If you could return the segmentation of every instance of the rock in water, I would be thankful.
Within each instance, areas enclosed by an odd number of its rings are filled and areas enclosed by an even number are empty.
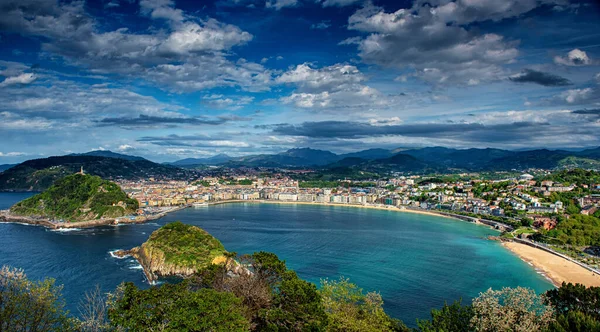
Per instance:
[[[147,241],[140,246],[131,249],[128,253],[137,259],[144,269],[147,278],[151,282],[161,277],[175,276],[188,277],[212,264],[221,264],[226,262],[225,256],[227,252],[222,244],[210,234],[198,227],[184,224],[180,222],[172,222],[153,232]]]

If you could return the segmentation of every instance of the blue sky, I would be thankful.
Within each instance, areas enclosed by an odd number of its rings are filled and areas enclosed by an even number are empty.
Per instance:
[[[228,0],[206,1],[140,0],[68,1],[39,0],[2,0],[0,10],[0,163],[13,163],[33,158],[102,149],[143,156],[159,162],[224,153],[235,156],[260,153],[276,153],[294,147],[312,147],[341,153],[373,148],[440,146],[454,147],[539,148],[580,148],[600,146],[600,7],[595,1],[541,0],[374,1],[352,0]]]

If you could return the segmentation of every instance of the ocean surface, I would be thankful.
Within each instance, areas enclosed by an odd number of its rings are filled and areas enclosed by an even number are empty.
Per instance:
[[[166,223],[178,220],[201,227],[219,239],[230,252],[251,253],[260,250],[274,252],[303,278],[318,284],[321,278],[337,279],[342,275],[366,290],[381,292],[387,313],[414,327],[416,318],[428,318],[430,309],[461,298],[468,302],[480,292],[493,288],[524,286],[542,292],[553,287],[545,278],[498,243],[485,238],[498,233],[490,228],[442,217],[359,208],[304,205],[238,203],[181,210],[152,223],[80,230],[52,231],[36,226],[0,223],[0,264],[22,268],[31,279],[55,278],[58,284],[64,284],[63,294],[72,313],[78,314],[78,302],[84,293],[98,285],[107,293],[124,281],[131,281],[141,287],[149,287],[138,263],[131,258],[119,259],[112,257],[110,252],[119,249],[129,249],[143,243],[153,231]],[[16,202],[31,195],[27,193],[0,193],[0,209],[6,209]]]

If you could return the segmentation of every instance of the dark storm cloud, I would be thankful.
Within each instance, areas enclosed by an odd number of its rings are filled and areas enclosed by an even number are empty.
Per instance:
[[[387,136],[398,136],[432,138],[449,138],[481,142],[486,141],[495,142],[526,138],[548,128],[549,123],[516,122],[504,124],[486,125],[478,123],[433,123],[390,125],[373,125],[369,123],[338,121],[325,121],[323,122],[306,122],[299,125],[281,124],[272,126],[272,132],[279,135],[296,136],[311,138],[352,139]]]
[[[155,116],[143,115],[141,114],[137,117],[122,117],[106,118],[96,121],[99,126],[117,126],[126,128],[149,127],[170,127],[180,125],[220,125],[235,119],[224,117],[213,118],[201,117],[173,117]]]
[[[566,86],[573,84],[569,80],[560,76],[548,73],[538,71],[530,69],[524,69],[520,74],[508,78],[510,80],[517,83],[533,83],[545,86]]]
[[[600,109],[583,109],[581,110],[577,110],[571,112],[574,114],[589,115],[593,115],[600,116]]]

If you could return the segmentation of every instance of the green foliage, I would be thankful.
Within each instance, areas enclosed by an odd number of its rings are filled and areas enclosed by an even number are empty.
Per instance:
[[[147,242],[141,246],[147,252],[155,250],[159,250],[165,255],[165,263],[172,264],[181,267],[203,268],[211,264],[213,259],[226,253],[225,249],[221,242],[205,231],[195,226],[184,224],[178,221],[165,225],[152,233]]]
[[[420,331],[425,332],[443,332],[466,331],[471,330],[471,320],[474,315],[472,306],[468,305],[462,305],[460,301],[456,301],[450,305],[446,303],[440,310],[434,309],[431,312],[431,320],[418,320],[417,323]]]
[[[193,184],[196,185],[200,185],[204,187],[210,187],[210,182],[205,180],[200,180],[202,181],[198,181]]]
[[[194,174],[190,171],[170,166],[158,164],[147,160],[128,160],[116,158],[93,156],[61,156],[26,161],[0,174],[0,190],[22,190],[41,191],[50,187],[56,180],[79,171],[82,166],[86,173],[106,179],[122,178],[127,179],[146,179],[150,177],[174,179],[187,179]]]
[[[577,311],[569,311],[568,313],[559,315],[555,321],[551,322],[548,328],[548,331],[553,332],[596,332],[600,331],[600,322],[591,316]]]
[[[584,285],[567,283],[563,283],[560,288],[548,290],[545,294],[545,302],[554,309],[556,320],[550,324],[548,330],[560,332],[573,331],[600,331],[600,287],[592,287],[586,288]]]
[[[284,275],[281,281],[274,290],[272,305],[267,309],[262,310],[259,315],[260,319],[257,329],[263,331],[325,331],[327,326],[327,317],[323,308],[320,295],[315,285],[301,279],[292,271],[287,271]]]
[[[593,216],[589,216],[577,214],[566,219],[560,218],[556,228],[549,231],[542,231],[540,240],[545,241],[550,241],[550,238],[555,238],[564,244],[577,245],[593,245],[597,246],[600,245],[600,219]]]
[[[238,183],[240,185],[252,185],[253,183],[254,182],[250,179],[242,179],[244,180],[239,180]]]
[[[340,281],[334,281],[322,280],[320,292],[324,308],[328,316],[329,323],[328,327],[328,331],[368,332],[408,330],[402,323],[391,318],[383,311],[383,301],[381,297],[378,293],[372,292],[365,294],[357,285],[350,283],[348,279],[340,278]]]
[[[74,331],[74,321],[68,317],[68,313],[64,309],[64,301],[61,295],[62,287],[56,286],[53,279],[48,279],[39,282],[29,281],[22,270],[13,269],[5,266],[0,269],[0,331]]]
[[[56,219],[63,219],[71,221],[78,221],[104,217],[118,217],[133,213],[138,207],[138,202],[134,199],[129,198],[120,188],[117,184],[100,178],[96,176],[74,174],[62,178],[45,191],[20,202],[11,207],[11,212],[15,214],[41,216]],[[113,206],[119,203],[123,206]]]
[[[546,302],[553,307],[558,315],[565,314],[571,311],[577,311],[593,317],[596,319],[600,320],[600,287],[591,287],[587,288],[582,284],[563,283],[560,288],[550,290],[546,292]]]
[[[239,298],[230,293],[220,292],[210,289],[189,290],[187,281],[177,284],[166,284],[145,290],[141,290],[131,283],[122,284],[110,300],[108,314],[113,325],[132,331],[150,330],[173,331],[248,331],[249,323],[244,316],[244,309]]]
[[[555,172],[543,178],[543,180],[548,180],[567,185],[570,184],[575,184],[579,186],[584,185],[588,185],[592,183],[600,183],[600,172],[592,171],[579,168],[575,168],[577,169],[572,169]]]

